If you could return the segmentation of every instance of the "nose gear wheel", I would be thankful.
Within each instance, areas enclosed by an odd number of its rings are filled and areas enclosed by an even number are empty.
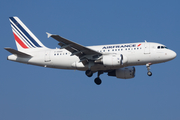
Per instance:
[[[150,71],[150,67],[151,63],[150,63],[146,64],[146,66],[148,71],[147,74],[148,76],[152,76],[152,72]]]

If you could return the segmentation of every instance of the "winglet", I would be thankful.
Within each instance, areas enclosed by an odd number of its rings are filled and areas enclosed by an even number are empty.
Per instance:
[[[48,38],[52,36],[53,35],[47,32],[46,33]]]

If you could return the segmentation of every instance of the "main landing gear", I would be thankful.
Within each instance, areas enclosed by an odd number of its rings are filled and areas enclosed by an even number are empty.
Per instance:
[[[94,82],[98,85],[100,85],[102,82],[102,80],[98,77],[94,79]]]
[[[99,85],[103,82],[102,81],[99,76],[104,73],[102,72],[104,71],[98,71],[98,77],[94,79],[94,82],[98,85]],[[92,77],[93,73],[91,70],[87,70],[85,73],[88,77]]]
[[[146,66],[148,71],[147,74],[148,76],[152,76],[152,72],[150,71],[150,67],[151,63],[150,63],[146,64]]]
[[[85,73],[88,77],[92,77],[93,73],[91,70],[87,70]]]
[[[103,74],[103,71],[98,71],[98,77],[97,78],[95,78],[94,82],[98,85],[100,85],[102,82],[100,78],[99,77],[101,74]]]

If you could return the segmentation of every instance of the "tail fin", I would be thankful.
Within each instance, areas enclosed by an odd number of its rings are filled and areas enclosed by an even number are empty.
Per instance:
[[[11,25],[12,29],[16,44],[18,51],[22,51],[26,49],[42,48],[46,48],[39,40],[23,23],[18,17],[11,17],[9,18]]]

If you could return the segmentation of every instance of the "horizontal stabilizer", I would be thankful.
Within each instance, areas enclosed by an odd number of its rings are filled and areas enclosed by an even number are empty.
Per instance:
[[[20,57],[32,57],[32,56],[22,52],[15,50],[11,48],[3,48],[6,50],[13,54],[14,54]]]

